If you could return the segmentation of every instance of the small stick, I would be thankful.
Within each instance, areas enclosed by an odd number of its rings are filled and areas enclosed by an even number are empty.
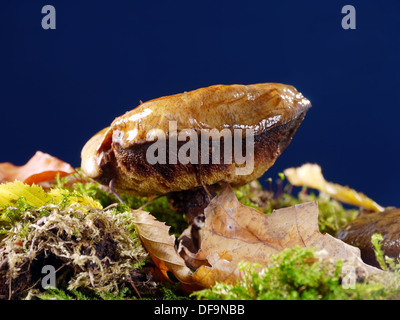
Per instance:
[[[138,296],[139,299],[141,299],[141,296],[134,283],[131,278],[130,276],[129,279],[128,279],[131,285]]]
[[[164,195],[159,195],[155,197],[144,204],[142,206],[138,208],[138,210],[142,210],[143,208],[148,206],[149,205],[154,201],[158,199]]]
[[[125,204],[125,203],[119,195],[115,190],[114,188],[115,178],[114,178],[112,179],[111,179],[109,183],[109,187],[111,191],[117,198],[121,203]]]

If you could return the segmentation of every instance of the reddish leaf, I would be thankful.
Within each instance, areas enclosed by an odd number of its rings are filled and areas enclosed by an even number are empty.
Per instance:
[[[12,182],[16,180],[29,184],[38,184],[42,182],[53,180],[58,173],[62,177],[75,172],[74,168],[67,163],[59,159],[41,151],[37,151],[35,155],[23,166],[17,166],[8,162],[4,163],[0,163],[0,182]]]

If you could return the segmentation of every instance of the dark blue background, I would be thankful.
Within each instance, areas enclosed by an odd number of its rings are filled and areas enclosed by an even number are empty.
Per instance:
[[[382,205],[400,206],[399,188],[400,172],[399,168],[400,64],[400,0],[374,1],[297,1],[231,1],[59,1],[7,0],[0,3],[0,102],[1,114],[0,133],[1,141],[0,162],[8,161],[22,165],[38,150],[50,153],[76,166],[80,166],[80,151],[85,142],[98,130],[109,125],[114,118],[135,107],[139,102],[215,84],[278,82],[292,84],[312,101],[313,106],[289,147],[265,176],[274,176],[285,168],[311,162],[320,164],[327,180],[347,185],[364,192]],[[342,8],[347,3],[356,7],[357,30],[345,30],[341,28]],[[56,7],[56,30],[43,30],[41,8],[48,3]]]

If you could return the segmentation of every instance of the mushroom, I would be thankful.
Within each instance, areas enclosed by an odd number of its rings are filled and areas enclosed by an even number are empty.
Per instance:
[[[82,161],[81,168],[86,175],[103,184],[111,184],[116,191],[142,196],[180,193],[179,198],[185,203],[185,191],[202,190],[201,200],[207,199],[213,191],[211,186],[223,181],[235,186],[243,185],[262,176],[267,169],[271,167],[279,156],[288,145],[312,104],[292,86],[276,83],[261,83],[249,85],[217,85],[152,100],[141,104],[136,108],[115,119],[110,126],[97,133],[85,145],[81,153]]]
[[[384,255],[395,259],[399,258],[400,250],[400,208],[389,208],[380,212],[367,212],[362,213],[355,219],[336,232],[335,237],[347,243],[360,249],[362,260],[366,263],[376,267],[381,268],[376,255],[371,239],[374,234],[381,234],[383,238],[381,242],[381,249],[384,253]]]

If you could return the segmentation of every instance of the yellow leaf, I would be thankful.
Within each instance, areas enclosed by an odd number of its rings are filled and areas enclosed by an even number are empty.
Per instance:
[[[87,206],[98,209],[102,209],[101,203],[87,196],[80,194],[76,191],[72,193],[67,190],[59,189],[53,189],[46,193],[43,188],[37,185],[29,185],[18,181],[0,184],[0,206],[13,206],[19,198],[24,197],[28,204],[35,207],[40,207],[49,203],[58,204],[65,200],[65,206],[74,203],[79,203],[80,205]]]
[[[22,197],[26,199],[27,203],[35,207],[39,207],[45,204],[49,199],[44,190],[40,186],[34,185],[30,186],[19,181],[15,181],[0,185],[0,205],[7,206],[15,205],[15,201]]]
[[[54,199],[55,203],[59,203],[64,200],[62,199],[67,199],[67,203],[71,204],[72,203],[76,203],[98,209],[102,209],[102,207],[100,203],[92,198],[85,195],[81,195],[81,194],[75,191],[72,193],[67,190],[63,189],[60,189],[56,188],[58,189],[53,189],[49,191],[48,195],[53,199]]]
[[[319,190],[327,194],[333,198],[342,202],[375,211],[384,211],[384,208],[363,194],[348,187],[326,181],[323,176],[319,165],[307,163],[300,167],[296,168],[289,168],[283,171],[284,173],[290,183],[295,186],[303,186]]]

